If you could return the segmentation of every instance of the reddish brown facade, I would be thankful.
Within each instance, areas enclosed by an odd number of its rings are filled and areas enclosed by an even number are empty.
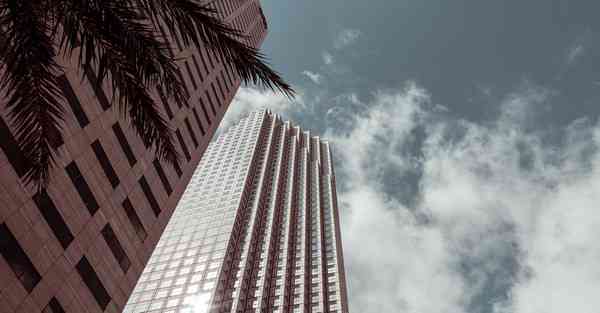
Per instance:
[[[133,130],[110,104],[111,94],[109,87],[95,85],[93,72],[86,73],[84,81],[70,61],[60,60],[66,72],[60,82],[66,101],[65,105],[64,140],[57,144],[57,163],[51,174],[52,181],[46,191],[38,193],[22,182],[24,171],[21,154],[17,147],[6,111],[1,112],[0,125],[0,255],[0,313],[121,312],[184,190],[240,84],[239,78],[213,53],[207,50],[182,50],[178,37],[173,37],[172,54],[187,57],[178,64],[190,94],[189,105],[180,107],[172,103],[158,102],[164,116],[170,122],[179,151],[183,157],[179,168],[156,160],[153,151],[146,149]],[[217,0],[212,3],[221,18],[247,34],[249,44],[259,46],[266,34],[266,23],[258,0]],[[0,103],[4,109],[4,99]]]

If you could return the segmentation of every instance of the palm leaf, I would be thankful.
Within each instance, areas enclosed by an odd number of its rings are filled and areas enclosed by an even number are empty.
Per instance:
[[[265,56],[256,49],[239,40],[244,38],[242,32],[232,28],[216,17],[216,11],[203,4],[193,0],[135,0],[139,2],[146,12],[157,20],[163,20],[172,34],[179,34],[185,46],[193,44],[199,48],[204,44],[219,54],[228,64],[232,65],[233,69],[245,83],[251,83],[260,84],[270,89],[276,89],[290,97],[294,95],[294,90],[283,80],[279,74],[271,69],[267,63]]]
[[[0,50],[3,66],[0,88],[5,91],[9,113],[21,149],[30,166],[25,175],[25,180],[36,184],[38,188],[44,188],[49,182],[49,170],[54,162],[52,141],[57,139],[62,140],[60,123],[63,115],[62,96],[57,85],[57,74],[61,71],[54,59],[56,55],[51,35],[54,30],[49,26],[48,21],[51,17],[47,14],[47,8],[40,6],[36,7],[29,1],[0,1],[0,27],[4,32],[4,42]]]

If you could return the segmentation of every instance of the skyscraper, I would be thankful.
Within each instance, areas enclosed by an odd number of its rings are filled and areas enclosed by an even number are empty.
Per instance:
[[[328,143],[266,111],[258,111],[250,114],[210,144],[135,288],[123,313],[191,313],[260,312],[347,313],[346,288],[335,183],[330,147]]]
[[[174,57],[183,57],[178,65],[190,95],[189,106],[181,106],[159,101],[158,105],[174,131],[174,141],[182,157],[182,165],[174,167],[159,161],[110,104],[111,92],[107,85],[98,86],[93,70],[87,69],[84,80],[75,70],[74,60],[58,60],[66,71],[59,82],[66,99],[63,140],[54,143],[57,149],[57,163],[50,175],[52,179],[48,189],[38,193],[21,181],[26,169],[11,126],[4,98],[0,101],[0,191],[0,313],[118,312],[122,310],[158,240],[240,83],[233,71],[214,53],[207,49],[183,50],[178,36],[164,33],[172,38],[171,51]],[[247,43],[258,47],[266,34],[266,23],[258,0],[217,0],[210,3],[227,23],[245,32]]]

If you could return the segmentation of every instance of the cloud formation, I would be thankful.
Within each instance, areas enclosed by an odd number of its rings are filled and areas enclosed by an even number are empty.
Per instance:
[[[346,47],[352,44],[360,37],[362,33],[359,30],[355,29],[344,29],[338,33],[333,43],[334,48],[338,50]]]
[[[260,90],[253,87],[240,87],[229,107],[219,126],[219,130],[224,130],[236,123],[244,116],[255,110],[264,109],[268,109],[275,113],[282,113],[291,111],[298,106],[302,107],[303,103],[303,98],[300,91],[293,102],[288,99],[285,95],[268,90]]]
[[[567,53],[566,60],[568,65],[569,65],[573,64],[576,60],[584,54],[585,50],[584,46],[581,44],[577,44],[570,47]]]
[[[320,84],[321,82],[322,76],[318,73],[313,72],[306,70],[301,73],[310,79],[310,80],[316,84]]]
[[[585,120],[576,122],[563,132],[566,139],[559,148],[545,146],[538,134],[525,132],[520,114],[529,114],[530,106],[544,100],[545,93],[533,89],[511,94],[502,105],[502,112],[492,125],[482,125],[448,117],[429,103],[427,93],[413,84],[398,92],[377,94],[366,110],[355,117],[353,126],[345,130],[330,129],[326,137],[330,138],[339,161],[337,170],[345,179],[339,195],[343,210],[342,227],[350,289],[351,309],[360,312],[419,312],[424,313],[465,312],[521,313],[578,311],[591,312],[600,306],[600,300],[594,296],[600,283],[600,248],[594,242],[600,235],[600,217],[594,209],[600,198],[600,154],[596,153],[600,142],[600,126]],[[398,201],[394,193],[387,191],[386,184],[393,179],[387,168],[396,168],[395,174],[419,170],[417,201],[412,206]],[[424,129],[424,137],[418,149],[407,155],[402,150],[408,148],[418,128]]]
[[[333,64],[334,60],[333,55],[326,51],[322,53],[322,58],[325,65],[329,65]]]

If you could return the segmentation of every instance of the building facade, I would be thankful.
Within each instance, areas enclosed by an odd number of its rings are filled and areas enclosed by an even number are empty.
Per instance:
[[[177,35],[163,33],[171,39],[171,55],[182,58],[178,66],[190,95],[187,106],[179,107],[155,97],[165,119],[169,120],[182,160],[179,166],[172,166],[157,160],[153,151],[147,149],[134,131],[111,105],[111,88],[97,84],[93,70],[87,70],[83,81],[72,60],[58,60],[66,71],[59,81],[65,98],[64,139],[55,143],[57,150],[57,163],[51,172],[51,182],[46,191],[38,192],[22,182],[25,167],[5,109],[0,114],[0,256],[0,313],[121,312],[193,173],[240,84],[240,79],[218,56],[207,49],[184,50]],[[258,47],[266,35],[266,23],[258,0],[220,0],[211,2],[221,19],[245,32],[248,44]],[[0,99],[1,108],[5,108],[5,100]]]
[[[297,313],[347,313],[346,288],[335,183],[330,147],[328,143],[266,111],[258,111],[250,114],[210,144],[164,232],[129,300],[123,313],[237,313],[274,312]]]

